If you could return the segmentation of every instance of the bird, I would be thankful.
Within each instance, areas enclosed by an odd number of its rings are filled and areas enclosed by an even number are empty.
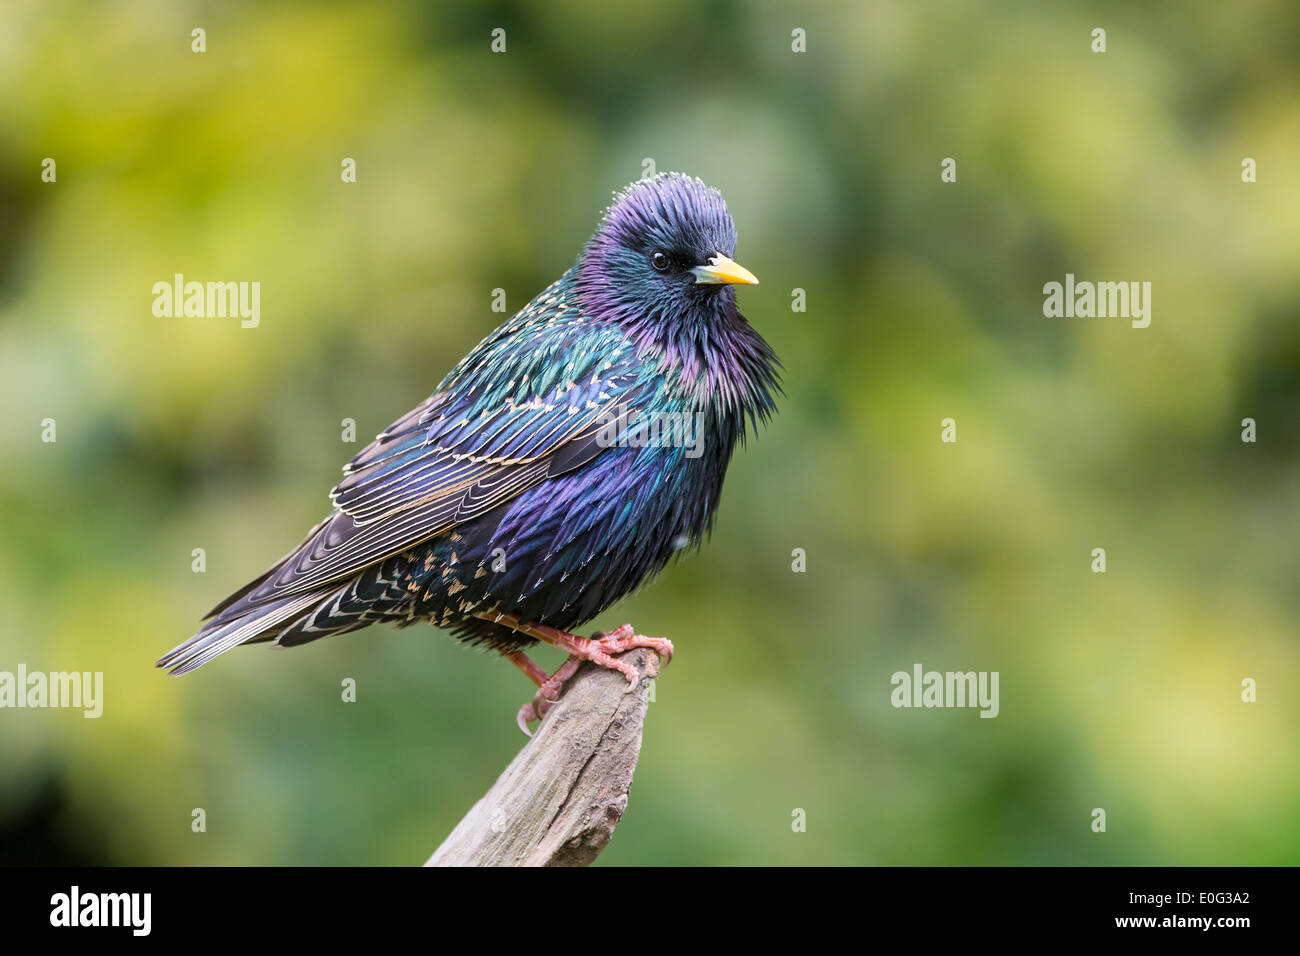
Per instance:
[[[637,634],[630,624],[586,638],[572,632],[651,580],[677,555],[700,546],[712,529],[727,468],[737,446],[773,417],[781,393],[781,365],[770,346],[737,309],[736,288],[759,280],[735,261],[736,227],[720,192],[685,173],[663,173],[634,182],[614,195],[574,265],[460,359],[429,397],[392,423],[343,467],[343,477],[330,492],[331,511],[293,551],[209,611],[199,631],[154,662],[174,675],[186,674],[238,645],[267,642],[292,647],[379,623],[435,625],[458,640],[500,652],[538,686],[515,716],[521,730],[542,719],[584,660],[621,672],[635,687],[636,669],[617,656],[632,648],[648,647],[667,663],[674,653],[671,640]],[[569,654],[555,673],[547,674],[526,653],[541,641]]]

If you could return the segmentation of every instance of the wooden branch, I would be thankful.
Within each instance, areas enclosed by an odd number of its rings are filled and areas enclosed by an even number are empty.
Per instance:
[[[560,701],[549,711],[535,734],[424,865],[429,866],[586,866],[605,848],[625,809],[640,749],[650,681],[658,674],[658,656],[649,649],[635,649],[622,655],[642,675],[639,684],[629,693],[627,679],[617,671],[586,664],[571,678]]]

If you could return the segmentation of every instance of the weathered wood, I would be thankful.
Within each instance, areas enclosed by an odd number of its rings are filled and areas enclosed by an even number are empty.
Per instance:
[[[586,663],[568,683],[561,700],[553,706],[534,735],[426,863],[426,866],[582,866],[591,863],[607,844],[624,811],[640,749],[650,681],[657,675],[659,659],[651,649],[635,649],[621,656],[636,667],[642,679],[629,693],[627,679],[618,672]]]

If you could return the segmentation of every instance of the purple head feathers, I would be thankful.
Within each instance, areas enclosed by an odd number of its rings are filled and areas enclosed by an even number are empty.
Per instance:
[[[690,254],[702,259],[715,254],[734,256],[736,244],[735,227],[721,194],[698,179],[681,173],[662,173],[650,179],[635,182],[616,195],[615,201],[607,210],[587,249],[589,255],[599,256],[613,248],[624,248],[649,252],[659,248]]]
[[[654,357],[661,368],[676,372],[683,390],[692,393],[697,402],[713,401],[730,406],[764,405],[774,381],[774,356],[737,310],[734,284],[757,282],[749,272],[731,261],[736,245],[735,227],[721,194],[696,178],[678,173],[666,173],[632,184],[616,196],[580,257],[575,281],[585,311],[596,318],[622,325],[640,354]]]

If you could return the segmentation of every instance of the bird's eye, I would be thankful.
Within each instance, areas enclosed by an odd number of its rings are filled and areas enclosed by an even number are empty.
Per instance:
[[[651,258],[651,262],[654,269],[660,272],[666,272],[669,268],[670,264],[669,257],[664,253],[660,251],[653,254]]]

